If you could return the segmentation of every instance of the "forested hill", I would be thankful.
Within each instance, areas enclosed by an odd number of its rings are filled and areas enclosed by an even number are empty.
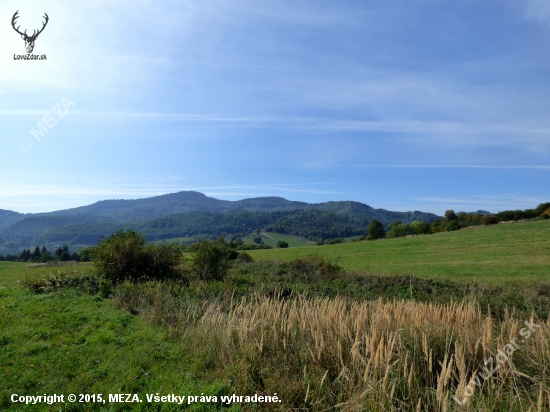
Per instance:
[[[233,201],[219,200],[197,192],[180,192],[172,194],[137,200],[105,200],[87,206],[42,214],[23,214],[7,211],[0,211],[0,246],[13,251],[34,246],[38,244],[63,243],[71,245],[93,245],[102,236],[107,236],[119,229],[133,229],[141,231],[150,239],[187,238],[205,236],[244,236],[254,231],[265,230],[302,236],[314,240],[323,240],[339,237],[362,235],[371,219],[377,219],[386,225],[397,219],[405,223],[416,220],[430,222],[439,218],[435,214],[419,212],[395,212],[373,208],[363,203],[351,201],[337,201],[315,204],[293,201],[278,197],[263,197]]]
[[[171,215],[147,221],[121,223],[82,223],[47,229],[39,233],[32,239],[31,244],[49,244],[53,242],[72,244],[95,244],[101,236],[107,236],[119,229],[131,229],[141,232],[150,240],[162,240],[174,238],[226,237],[237,239],[256,231],[263,230],[299,236],[315,241],[323,241],[329,239],[363,235],[371,218],[375,218],[387,224],[396,219],[409,222],[426,218],[425,214],[404,213],[384,211],[384,214],[378,214],[375,209],[370,217],[348,215],[313,209],[309,210],[300,209],[291,211],[265,212],[230,211],[221,213],[209,212],[190,212]]]

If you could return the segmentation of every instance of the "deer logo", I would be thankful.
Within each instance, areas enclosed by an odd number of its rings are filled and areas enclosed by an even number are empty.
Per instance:
[[[16,28],[15,26],[17,17],[19,19],[18,10],[13,16],[12,21],[12,26],[17,33],[21,35],[21,36],[25,42],[25,46],[28,54],[32,53],[34,48],[35,42],[40,33],[42,32],[48,23],[49,19],[48,14],[44,13],[45,22],[43,22],[43,26],[39,31],[34,30],[31,36],[27,35],[27,30],[24,32],[19,31],[19,26]]]

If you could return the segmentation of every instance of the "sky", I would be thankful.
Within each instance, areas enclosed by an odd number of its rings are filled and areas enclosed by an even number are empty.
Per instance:
[[[262,196],[277,196],[314,203],[335,200],[356,200],[374,207],[399,211],[418,210],[442,214],[448,209],[459,211],[525,209],[550,200],[550,0],[449,0],[291,1],[160,0],[28,1],[2,0],[0,10],[0,208],[26,213],[52,211],[89,204],[102,199],[134,199],[192,189],[220,199],[234,200]],[[16,10],[20,31],[40,29],[46,12],[50,21],[36,40],[33,55],[47,55],[47,60],[17,60],[17,56],[26,54],[24,41],[10,24]]]

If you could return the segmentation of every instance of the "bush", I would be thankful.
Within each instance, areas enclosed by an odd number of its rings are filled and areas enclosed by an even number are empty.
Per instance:
[[[138,281],[153,279],[163,279],[178,278],[180,274],[179,267],[181,260],[181,248],[176,245],[162,245],[158,246],[149,244],[143,235],[131,230],[127,231],[119,230],[107,239],[101,239],[97,247],[93,248],[91,256],[98,273],[115,285],[125,280]]]
[[[205,240],[193,245],[192,249],[193,253],[192,264],[194,271],[200,279],[207,280],[223,280],[226,275],[230,265],[230,260],[235,260],[239,257],[239,253],[232,249],[224,242],[219,240],[215,242]]]
[[[245,252],[238,252],[237,258],[236,260],[240,262],[247,263],[253,262],[254,260],[251,255]]]
[[[279,240],[277,243],[277,248],[288,248],[289,246],[289,244],[285,241]]]
[[[95,274],[65,273],[59,271],[56,273],[51,273],[47,275],[28,276],[23,281],[23,285],[35,293],[49,293],[58,291],[67,288],[71,288],[84,291],[88,293],[94,294],[98,292],[100,279]]]
[[[279,273],[287,273],[293,276],[301,277],[305,276],[328,277],[332,277],[340,273],[343,273],[343,268],[337,263],[326,260],[324,258],[317,256],[309,256],[307,257],[299,258],[280,264],[278,269]]]

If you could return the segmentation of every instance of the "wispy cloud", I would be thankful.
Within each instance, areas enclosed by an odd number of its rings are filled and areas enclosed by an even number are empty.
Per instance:
[[[550,27],[550,0],[525,0],[526,8],[525,15],[527,19],[534,20],[549,26]]]

